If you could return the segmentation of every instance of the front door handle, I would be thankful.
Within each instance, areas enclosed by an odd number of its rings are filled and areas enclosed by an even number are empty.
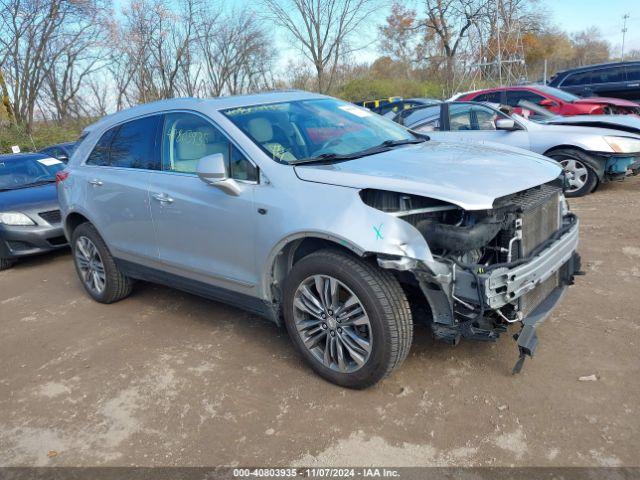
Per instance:
[[[167,204],[173,203],[174,199],[169,196],[165,193],[156,193],[152,195],[154,199],[164,204],[165,203],[169,203]]]
[[[89,180],[88,183],[94,186],[102,186],[103,184],[103,182],[97,179],[91,179],[93,180]]]

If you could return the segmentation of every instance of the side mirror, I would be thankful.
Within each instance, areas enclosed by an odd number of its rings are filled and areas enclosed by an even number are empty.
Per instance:
[[[556,102],[553,101],[549,99],[542,99],[542,100],[538,102],[538,105],[545,107],[552,107],[557,106]]]
[[[500,118],[495,121],[495,125],[497,130],[505,130],[509,131],[518,130],[518,128],[514,120],[509,118]]]
[[[239,195],[240,189],[236,182],[228,177],[224,156],[220,153],[216,153],[201,158],[198,162],[196,168],[196,173],[201,180],[207,184],[218,188],[228,194],[235,196]]]

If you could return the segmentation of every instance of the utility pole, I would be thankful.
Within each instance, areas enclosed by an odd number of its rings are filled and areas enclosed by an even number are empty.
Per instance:
[[[621,62],[624,61],[624,54],[625,38],[627,30],[628,30],[626,26],[627,22],[627,20],[631,17],[628,13],[623,15],[622,41],[621,50]]]

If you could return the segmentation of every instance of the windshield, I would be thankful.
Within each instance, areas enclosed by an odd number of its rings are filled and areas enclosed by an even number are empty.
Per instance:
[[[562,90],[556,88],[543,85],[536,85],[535,88],[546,94],[554,96],[564,101],[569,102],[573,102],[579,98],[577,96]]]
[[[380,147],[391,148],[395,145],[423,141],[398,124],[358,106],[333,99],[312,99],[297,101],[237,108],[226,110],[222,113],[246,134],[251,140],[276,161],[293,164],[306,160],[353,157],[359,154],[373,153],[373,149]]]
[[[55,177],[56,173],[64,168],[64,164],[60,161],[56,159],[46,157],[42,158],[34,158],[32,157],[20,158],[13,157],[5,158],[0,157],[0,190],[5,190],[23,188],[43,183],[55,182]]]

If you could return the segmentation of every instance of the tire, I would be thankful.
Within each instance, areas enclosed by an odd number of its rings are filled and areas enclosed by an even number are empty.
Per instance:
[[[316,373],[331,382],[348,388],[361,389],[371,386],[387,376],[403,362],[410,349],[413,333],[413,324],[410,306],[405,294],[396,278],[390,273],[362,260],[336,250],[327,249],[315,252],[303,258],[295,264],[284,283],[283,294],[283,305],[285,324],[295,347]],[[318,309],[318,303],[312,303],[313,314],[309,309],[308,291],[324,305],[329,304],[329,308]],[[333,300],[323,302],[319,291],[327,285],[327,297]],[[309,345],[318,342],[313,348],[306,346],[305,339]],[[335,285],[335,297],[330,294]],[[338,305],[334,312],[331,305]],[[353,295],[358,305],[352,302]],[[367,343],[370,349],[365,353]]]
[[[588,194],[594,191],[598,185],[598,178],[596,173],[589,165],[587,159],[588,155],[580,150],[566,149],[559,149],[550,153],[549,157],[560,163],[564,170],[571,185],[571,187],[565,191],[565,197],[580,197]]]
[[[14,265],[14,261],[10,259],[6,258],[0,258],[0,271],[6,270],[10,268]]]
[[[132,280],[121,273],[118,268],[104,241],[91,223],[83,223],[72,232],[71,246],[75,267],[80,280],[88,294],[97,302],[108,304],[116,302],[128,296],[132,289]],[[87,275],[87,271],[92,268],[101,281],[96,281],[94,275]],[[87,262],[92,263],[92,267],[87,266]],[[101,273],[98,264],[102,265]],[[95,247],[95,254],[91,249]],[[98,288],[101,284],[103,288]]]

